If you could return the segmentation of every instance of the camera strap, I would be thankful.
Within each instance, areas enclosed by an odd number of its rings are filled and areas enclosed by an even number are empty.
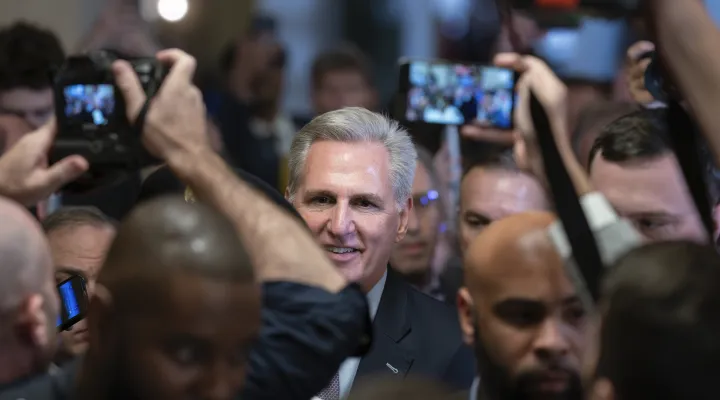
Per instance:
[[[593,301],[597,302],[599,297],[600,283],[603,274],[604,268],[596,240],[588,222],[571,179],[565,167],[557,147],[547,114],[544,108],[531,90],[530,95],[530,108],[532,120],[536,134],[536,139],[542,155],[542,159],[548,184],[555,206],[555,210],[562,225],[569,242],[572,256],[585,283],[585,288],[578,287],[577,290],[587,290]]]
[[[713,242],[715,227],[706,181],[706,168],[700,160],[703,156],[701,146],[706,144],[698,136],[699,132],[698,127],[685,110],[676,100],[668,103],[667,114],[667,120],[670,144],[675,154],[682,171],[689,190],[709,239]]]

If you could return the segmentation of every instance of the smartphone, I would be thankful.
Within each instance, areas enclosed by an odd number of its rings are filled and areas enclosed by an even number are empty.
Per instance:
[[[57,321],[57,326],[60,331],[65,331],[81,320],[84,319],[87,313],[89,303],[86,286],[85,279],[78,275],[74,275],[59,283],[57,286],[61,304],[60,314]]]
[[[518,75],[513,70],[491,66],[477,65],[438,60],[403,60],[400,65],[399,90],[397,115],[409,122],[422,122],[430,124],[453,125],[461,125],[476,120],[490,127],[501,129],[513,129],[513,113],[516,101],[515,87]]]
[[[623,62],[627,45],[627,25],[625,20],[617,19],[616,20],[586,17],[582,19],[578,28],[555,28],[548,30],[546,34],[534,44],[533,49],[536,55],[544,59],[559,77],[563,79],[575,79],[603,83],[608,83],[613,81]]]

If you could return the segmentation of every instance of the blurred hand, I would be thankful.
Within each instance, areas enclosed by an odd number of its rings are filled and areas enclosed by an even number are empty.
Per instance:
[[[545,110],[552,125],[556,142],[560,144],[569,140],[566,136],[567,112],[567,87],[544,62],[533,56],[522,56],[516,53],[501,53],[496,56],[494,62],[495,66],[513,69],[521,74],[516,86],[518,94],[518,103],[515,108],[514,123],[516,129],[515,156],[519,167],[541,179],[544,179],[541,155],[536,143],[536,133],[532,121],[530,109],[530,92],[533,92]]]
[[[643,54],[655,50],[655,45],[647,41],[641,41],[632,45],[628,50],[626,56],[627,66],[628,64],[627,82],[632,98],[636,102],[642,105],[646,105],[655,101],[652,95],[645,89],[645,72],[651,60],[649,58],[639,59]]]
[[[206,132],[206,113],[201,91],[191,83],[197,66],[194,58],[181,50],[173,49],[160,52],[157,56],[158,60],[172,67],[157,95],[153,98],[144,123],[142,142],[151,154],[166,161],[174,157],[209,149],[211,151]],[[137,76],[127,61],[116,61],[113,67],[117,85],[120,89],[126,102],[129,121],[135,121],[146,99],[145,95]]]
[[[511,145],[514,140],[514,131],[510,130],[503,130],[491,127],[477,120],[474,120],[468,124],[464,125],[459,129],[462,136],[468,139],[486,142],[491,142],[501,144],[506,144]]]
[[[57,130],[54,120],[39,129],[24,136],[6,153],[0,159],[0,195],[8,197],[26,206],[31,206],[46,198],[63,186],[75,180],[89,168],[89,163],[81,156],[70,156],[48,167],[47,162],[47,155],[51,147]]]

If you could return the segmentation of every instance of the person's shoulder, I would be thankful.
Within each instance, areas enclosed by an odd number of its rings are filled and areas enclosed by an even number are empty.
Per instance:
[[[446,327],[451,326],[449,329],[458,329],[457,317],[457,313],[454,307],[447,303],[432,297],[420,291],[410,284],[406,282],[395,272],[389,272],[395,275],[393,279],[398,281],[395,284],[402,288],[407,292],[408,300],[408,304],[411,308],[410,317],[417,322],[421,321],[427,325],[434,326],[438,329],[446,329]]]
[[[56,392],[56,388],[53,376],[49,374],[45,374],[23,382],[0,390],[0,400],[52,400],[61,399]]]
[[[466,400],[470,399],[470,392],[466,390],[467,391],[456,392],[451,395],[447,397],[447,400]]]

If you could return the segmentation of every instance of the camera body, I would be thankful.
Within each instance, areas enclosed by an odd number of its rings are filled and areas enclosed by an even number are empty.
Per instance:
[[[71,155],[81,155],[89,161],[91,168],[91,173],[99,171],[135,170],[158,162],[142,146],[140,132],[136,132],[127,117],[125,101],[115,81],[112,69],[113,62],[121,58],[110,51],[100,51],[82,55],[69,57],[54,78],[54,90],[55,110],[58,127],[58,133],[53,147],[50,152],[50,163]],[[133,67],[146,94],[150,98],[156,94],[168,72],[166,68],[155,59],[149,58],[126,59]]]

